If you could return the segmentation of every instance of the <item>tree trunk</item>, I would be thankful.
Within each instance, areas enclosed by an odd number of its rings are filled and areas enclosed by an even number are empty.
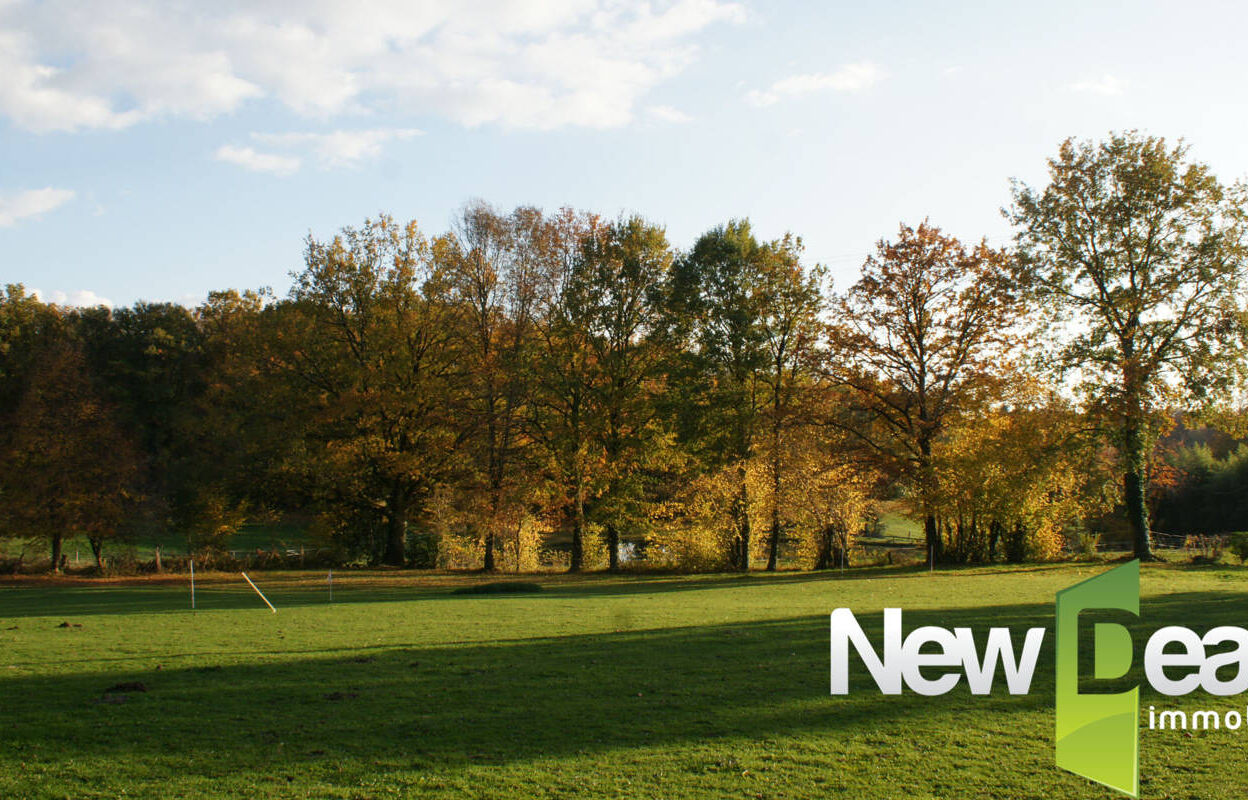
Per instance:
[[[1122,342],[1123,368],[1123,442],[1124,474],[1123,483],[1128,525],[1131,532],[1135,557],[1143,561],[1155,560],[1151,546],[1150,525],[1147,501],[1148,480],[1147,473],[1149,450],[1145,425],[1146,416],[1141,371],[1135,355],[1134,336],[1129,336]],[[1137,318],[1132,318],[1132,332],[1136,330]]]
[[[1145,561],[1152,561],[1155,557],[1152,553],[1148,510],[1146,500],[1146,480],[1140,467],[1128,468],[1124,478],[1124,487],[1127,515],[1133,541],[1133,548],[1135,557]]]
[[[577,482],[573,507],[571,555],[570,560],[569,572],[581,572],[584,568],[584,511],[583,494],[578,477]]]
[[[941,560],[943,554],[942,539],[935,514],[928,513],[925,517],[924,524],[927,553],[930,565],[934,565]]]
[[[777,422],[773,432],[772,491],[772,502],[770,526],[770,535],[768,561],[766,569],[773,572],[778,569],[778,552],[781,534],[781,524],[779,507],[780,503],[781,479],[781,466],[779,454],[779,426]]]
[[[483,568],[483,572],[495,572],[497,569],[495,551],[495,533],[493,523],[488,523],[486,529]]]
[[[385,551],[382,563],[392,566],[403,566],[405,561],[406,531],[407,533],[406,504],[401,501],[399,490],[395,490],[392,494],[387,523],[387,534]]]
[[[1128,519],[1132,533],[1135,557],[1147,561],[1155,559],[1151,547],[1149,517],[1146,500],[1146,480],[1140,469],[1128,469],[1124,479],[1124,486]]]
[[[919,474],[920,488],[924,513],[925,540],[929,565],[933,566],[942,559],[943,552],[942,539],[936,517],[932,509],[932,496],[934,492],[931,462],[932,448],[930,439],[924,435],[918,443],[920,453]]]
[[[766,570],[774,572],[778,570],[778,547],[780,536],[780,528],[778,514],[773,514],[771,525],[768,560]]]
[[[63,537],[60,532],[54,532],[51,537],[51,567],[53,572],[60,572],[62,559]]]
[[[619,558],[619,536],[617,526],[613,523],[609,523],[606,527],[606,533],[609,563],[608,568],[609,572],[618,572],[620,567]]]
[[[497,533],[499,514],[501,503],[501,481],[497,481],[491,476],[490,515],[486,521],[485,542],[485,549],[483,563],[483,571],[489,573],[498,571],[496,552],[499,546]]]
[[[1125,462],[1124,491],[1128,522],[1132,536],[1134,555],[1142,561],[1151,561],[1156,559],[1152,551],[1149,513],[1147,503],[1147,455],[1146,436],[1139,419],[1129,411],[1125,427]]]
[[[738,468],[739,484],[738,496],[734,506],[734,513],[737,525],[737,533],[732,554],[732,566],[739,571],[748,572],[750,568],[750,557],[751,529],[749,515],[749,493],[747,481],[747,469],[743,462]]]
[[[99,537],[88,537],[89,542],[95,561],[97,571],[102,572],[104,567],[102,557],[103,539]],[[156,556],[159,560],[159,555]]]
[[[1009,563],[1023,563],[1026,553],[1026,542],[1027,532],[1021,521],[1016,521],[1013,526],[1006,542],[1006,558]]]
[[[487,471],[490,495],[490,517],[487,521],[483,572],[493,572],[497,571],[496,556],[496,532],[501,504],[502,482],[502,468],[496,418],[496,402],[491,389],[488,401],[489,414],[488,429],[488,452]]]
[[[832,568],[835,562],[833,541],[835,534],[833,527],[829,525],[824,527],[818,535],[816,558],[814,569],[823,570]]]

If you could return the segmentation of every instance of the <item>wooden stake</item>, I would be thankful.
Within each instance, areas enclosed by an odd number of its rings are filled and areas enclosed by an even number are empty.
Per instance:
[[[267,599],[264,595],[245,573],[246,572],[241,573],[244,578],[271,610],[274,614],[278,613],[276,609]]]

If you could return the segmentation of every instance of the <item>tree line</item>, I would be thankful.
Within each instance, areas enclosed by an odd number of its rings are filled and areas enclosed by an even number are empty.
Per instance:
[[[436,236],[383,215],[322,241],[310,236],[289,292],[222,290],[192,310],[171,303],[73,309],[44,304],[14,283],[0,299],[0,535],[47,541],[55,569],[68,536],[85,536],[95,552],[147,530],[176,531],[195,552],[221,551],[245,522],[297,511],[339,559],[403,565],[531,570],[554,540],[568,569],[619,568],[625,555],[643,549],[649,562],[684,569],[825,568],[842,563],[882,500],[921,520],[927,557],[934,563],[1053,558],[1074,539],[1107,529],[1117,508],[1137,556],[1151,558],[1150,512],[1161,466],[1156,446],[1179,412],[1237,431],[1248,334],[1244,289],[1244,185],[1222,183],[1182,145],[1133,132],[1062,144],[1041,187],[1014,183],[1008,216],[1017,234],[1008,248],[959,241],[926,220],[880,242],[854,283],[838,291],[793,234],[762,241],[744,219],[719,224],[682,251],[644,217],[469,204]]]

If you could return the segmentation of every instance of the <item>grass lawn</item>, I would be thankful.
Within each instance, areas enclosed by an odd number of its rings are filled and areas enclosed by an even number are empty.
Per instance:
[[[943,697],[882,697],[861,668],[848,698],[828,695],[828,612],[851,606],[878,643],[881,607],[902,606],[907,631],[920,624],[975,627],[1051,625],[1055,592],[1104,569],[1104,564],[938,571],[893,568],[820,575],[654,577],[540,576],[541,593],[456,594],[476,577],[387,573],[335,575],[335,602],[330,606],[323,573],[262,573],[252,576],[280,610],[272,615],[238,576],[207,576],[200,581],[197,613],[190,613],[184,579],[119,582],[13,580],[0,585],[0,797],[617,798],[1094,798],[1115,796],[1052,766],[1052,633],[1028,697],[972,697],[961,688]],[[1141,731],[1142,794],[1154,798],[1241,798],[1248,792],[1248,731],[1173,732]],[[1144,568],[1143,632],[1168,624],[1248,625],[1247,571],[1231,567],[1187,569],[1164,565]],[[1244,708],[1238,698],[1160,698],[1143,688],[1142,708]],[[148,691],[105,692],[123,682],[142,682]]]

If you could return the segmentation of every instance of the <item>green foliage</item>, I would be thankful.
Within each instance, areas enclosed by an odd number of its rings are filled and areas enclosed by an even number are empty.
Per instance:
[[[1164,455],[1165,464],[1174,471],[1174,483],[1160,490],[1157,502],[1158,525],[1167,532],[1190,534],[1213,534],[1248,528],[1248,445],[1240,445],[1221,458],[1216,457],[1209,445],[1198,443],[1176,449]]]
[[[1049,184],[1039,191],[1016,182],[1009,216],[1018,228],[1018,280],[1058,323],[1052,365],[1060,372],[1075,373],[1088,407],[1113,435],[1121,457],[1127,509],[1137,556],[1151,557],[1148,503],[1148,460],[1166,419],[1162,411],[1173,404],[1194,408],[1225,406],[1245,380],[1248,327],[1241,285],[1248,274],[1246,186],[1223,186],[1205,165],[1188,160],[1186,144],[1169,145],[1161,138],[1129,132],[1096,143],[1067,140],[1049,164]]]
[[[0,420],[11,415],[24,394],[39,353],[53,342],[65,336],[66,315],[53,306],[41,302],[20,284],[8,284],[0,294]]]
[[[1248,561],[1248,532],[1235,532],[1228,535],[1228,549],[1239,559],[1241,563]]]
[[[1077,529],[1066,532],[1066,538],[1069,549],[1072,554],[1086,559],[1097,557],[1100,535],[1090,531]]]
[[[407,547],[407,564],[416,569],[432,569],[437,567],[439,562],[440,537],[436,534],[428,531],[409,536]]]

